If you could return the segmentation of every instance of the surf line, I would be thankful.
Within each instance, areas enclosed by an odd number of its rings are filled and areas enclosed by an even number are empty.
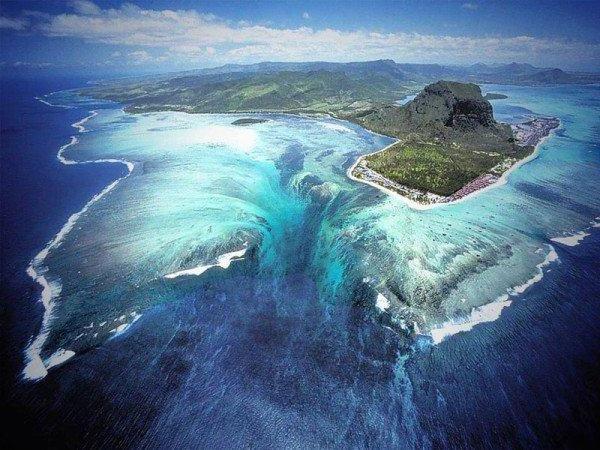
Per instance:
[[[219,267],[226,269],[230,266],[231,262],[241,260],[243,259],[248,247],[248,242],[246,242],[242,249],[223,254],[217,257],[217,262],[214,264],[199,265],[190,269],[186,269],[164,275],[164,278],[171,279],[183,276],[190,276],[188,275],[199,276],[209,269],[215,267]]]
[[[45,97],[43,98],[40,96],[35,96],[34,98],[44,104],[51,107],[55,107],[67,109],[72,109],[75,107],[68,105],[66,105],[54,104],[44,99],[52,95],[57,93],[59,91],[56,91],[42,96]]]
[[[456,334],[469,331],[481,323],[493,322],[499,318],[503,309],[511,305],[514,298],[522,294],[530,287],[534,284],[542,280],[544,276],[544,268],[555,262],[559,261],[559,257],[552,245],[548,245],[549,251],[543,261],[536,265],[536,273],[529,279],[520,285],[507,289],[507,293],[502,295],[492,302],[483,305],[472,309],[469,315],[459,318],[451,319],[430,329],[427,333],[432,340],[433,345],[437,345],[449,337]]]
[[[80,161],[69,159],[64,156],[64,151],[79,142],[77,136],[71,136],[70,141],[59,148],[56,158],[64,165],[99,163],[120,163],[125,165],[128,170],[127,174],[115,180],[88,201],[81,210],[71,215],[59,231],[31,261],[25,272],[42,288],[40,299],[45,309],[39,333],[28,345],[25,350],[25,367],[22,372],[23,378],[27,380],[38,380],[45,377],[49,369],[63,363],[76,354],[71,350],[59,348],[49,357],[42,361],[41,352],[44,344],[49,334],[55,300],[60,294],[62,287],[58,280],[53,280],[47,277],[48,267],[43,264],[49,253],[61,244],[64,239],[73,228],[80,216],[88,211],[90,207],[116,187],[119,182],[130,176],[134,169],[134,163],[121,159],[104,159]],[[84,124],[89,120],[97,115],[98,111],[90,111],[90,115],[70,125],[77,129],[80,134],[87,131]]]

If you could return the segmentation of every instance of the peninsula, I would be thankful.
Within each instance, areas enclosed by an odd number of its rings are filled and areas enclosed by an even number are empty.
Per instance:
[[[347,173],[352,178],[400,195],[416,206],[453,202],[499,182],[506,173],[534,153],[537,144],[560,124],[557,118],[535,118],[525,123],[511,126],[496,122],[493,117],[491,104],[482,95],[478,85],[441,81],[427,86],[410,102],[403,107],[393,106],[356,118],[355,121],[370,129],[397,137],[397,142],[375,153],[360,157]]]

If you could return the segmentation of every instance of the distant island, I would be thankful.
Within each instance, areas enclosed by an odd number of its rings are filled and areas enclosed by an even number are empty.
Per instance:
[[[80,90],[82,95],[124,103],[126,111],[137,113],[171,110],[192,113],[244,113],[263,112],[325,114],[356,123],[371,131],[396,138],[397,142],[387,148],[358,160],[347,173],[351,178],[403,196],[414,206],[452,202],[495,183],[512,167],[533,153],[537,143],[558,125],[558,119],[539,118],[514,127],[494,121],[490,100],[506,98],[504,94],[489,93],[484,97],[476,84],[465,81],[523,84],[562,82],[575,83],[589,82],[594,76],[583,74],[569,74],[558,69],[539,69],[527,64],[511,64],[500,66],[475,65],[461,68],[435,65],[398,64],[390,59],[358,63],[263,63],[252,65],[230,65],[187,73],[126,79],[102,83]],[[234,121],[233,125],[248,125],[265,121],[259,118],[242,118]],[[442,77],[449,79],[428,84],[411,100],[404,104],[399,99],[410,98],[428,81]]]
[[[488,93],[483,97],[487,100],[506,99],[508,98],[508,96],[503,94],[495,93]]]

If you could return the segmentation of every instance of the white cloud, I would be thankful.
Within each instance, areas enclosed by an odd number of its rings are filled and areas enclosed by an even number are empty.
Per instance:
[[[89,1],[77,1],[73,12],[38,18],[37,30],[45,35],[77,38],[93,43],[102,43],[126,47],[121,51],[136,51],[138,64],[154,62],[169,59],[173,62],[184,63],[254,62],[264,60],[298,61],[320,60],[341,61],[386,58],[407,62],[470,63],[475,61],[496,62],[518,61],[544,65],[572,65],[580,62],[600,66],[600,45],[560,39],[539,38],[528,36],[498,37],[470,37],[435,35],[401,32],[377,33],[366,30],[344,31],[332,29],[314,29],[306,26],[295,28],[277,28],[270,25],[259,25],[244,21],[235,23],[222,20],[211,14],[202,14],[193,10],[160,10],[144,9],[131,4],[124,4],[119,8],[101,9]]]
[[[470,10],[474,10],[478,9],[478,4],[471,2],[467,2],[462,4],[462,8],[465,9]]]
[[[135,51],[128,53],[127,57],[131,59],[135,63],[143,63],[151,60],[152,58],[149,53],[143,50],[139,51]]]
[[[86,0],[73,0],[71,3],[76,12],[85,15],[99,15],[102,11],[97,5],[90,1]]]
[[[302,17],[302,18],[306,20],[310,19],[310,16],[308,12],[303,12]]]
[[[124,62],[131,64],[138,65],[146,64],[151,63],[158,63],[163,62],[168,58],[163,55],[157,56],[153,56],[148,52],[144,50],[138,50],[127,53],[124,57]],[[114,55],[120,52],[116,52],[112,54]]]
[[[0,28],[5,29],[17,30],[21,30],[25,29],[28,25],[28,21],[26,19],[10,18],[4,17],[0,17]]]
[[[16,61],[14,62],[9,64],[16,68],[22,67],[23,68],[35,68],[40,69],[52,67],[56,66],[52,63],[46,62],[34,62],[20,61]]]

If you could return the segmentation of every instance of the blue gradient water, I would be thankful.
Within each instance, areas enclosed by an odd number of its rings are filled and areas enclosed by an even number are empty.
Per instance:
[[[561,129],[541,146],[538,158],[512,173],[507,184],[461,203],[427,211],[412,211],[398,200],[346,178],[345,171],[358,155],[386,146],[389,140],[340,121],[277,115],[264,116],[268,122],[247,127],[230,126],[235,116],[164,113],[130,116],[115,106],[80,103],[73,109],[54,109],[40,103],[28,105],[40,114],[54,114],[65,119],[42,138],[23,126],[15,132],[46,143],[43,170],[81,172],[81,192],[72,195],[62,211],[51,207],[37,237],[31,227],[15,230],[9,241],[31,242],[10,254],[14,274],[22,276],[29,260],[89,198],[126,172],[124,165],[97,165],[59,166],[54,155],[74,132],[80,141],[61,153],[68,160],[123,159],[135,163],[134,171],[90,207],[37,267],[56,287],[53,315],[39,355],[46,363],[58,349],[74,351],[76,355],[35,383],[19,381],[28,337],[37,335],[41,312],[31,284],[7,285],[5,297],[29,308],[9,306],[10,402],[18,418],[35,427],[33,436],[64,444],[59,436],[70,436],[72,444],[97,441],[98,445],[231,447],[247,445],[293,447],[371,446],[428,447],[447,446],[558,445],[576,438],[590,443],[596,428],[598,366],[599,232],[593,225],[600,214],[599,87],[530,88],[489,86],[485,89],[510,96],[494,103],[497,118],[519,121],[532,112],[561,117]],[[467,324],[472,309],[499,300],[508,304],[498,319],[433,343],[436,329],[450,320]],[[215,263],[220,255],[246,248],[245,257],[195,276],[164,277],[169,274]],[[33,152],[5,159],[5,150],[17,148],[3,140],[2,168],[35,165],[40,155]],[[29,198],[24,187],[3,182],[3,199]],[[549,239],[584,231],[588,235],[575,247]],[[90,108],[99,112],[85,123],[86,133],[77,133],[69,124],[89,115]],[[49,101],[73,104],[72,94],[56,94]],[[391,305],[384,312],[376,306],[377,295],[384,295]],[[7,217],[15,223],[28,212],[15,208]]]

